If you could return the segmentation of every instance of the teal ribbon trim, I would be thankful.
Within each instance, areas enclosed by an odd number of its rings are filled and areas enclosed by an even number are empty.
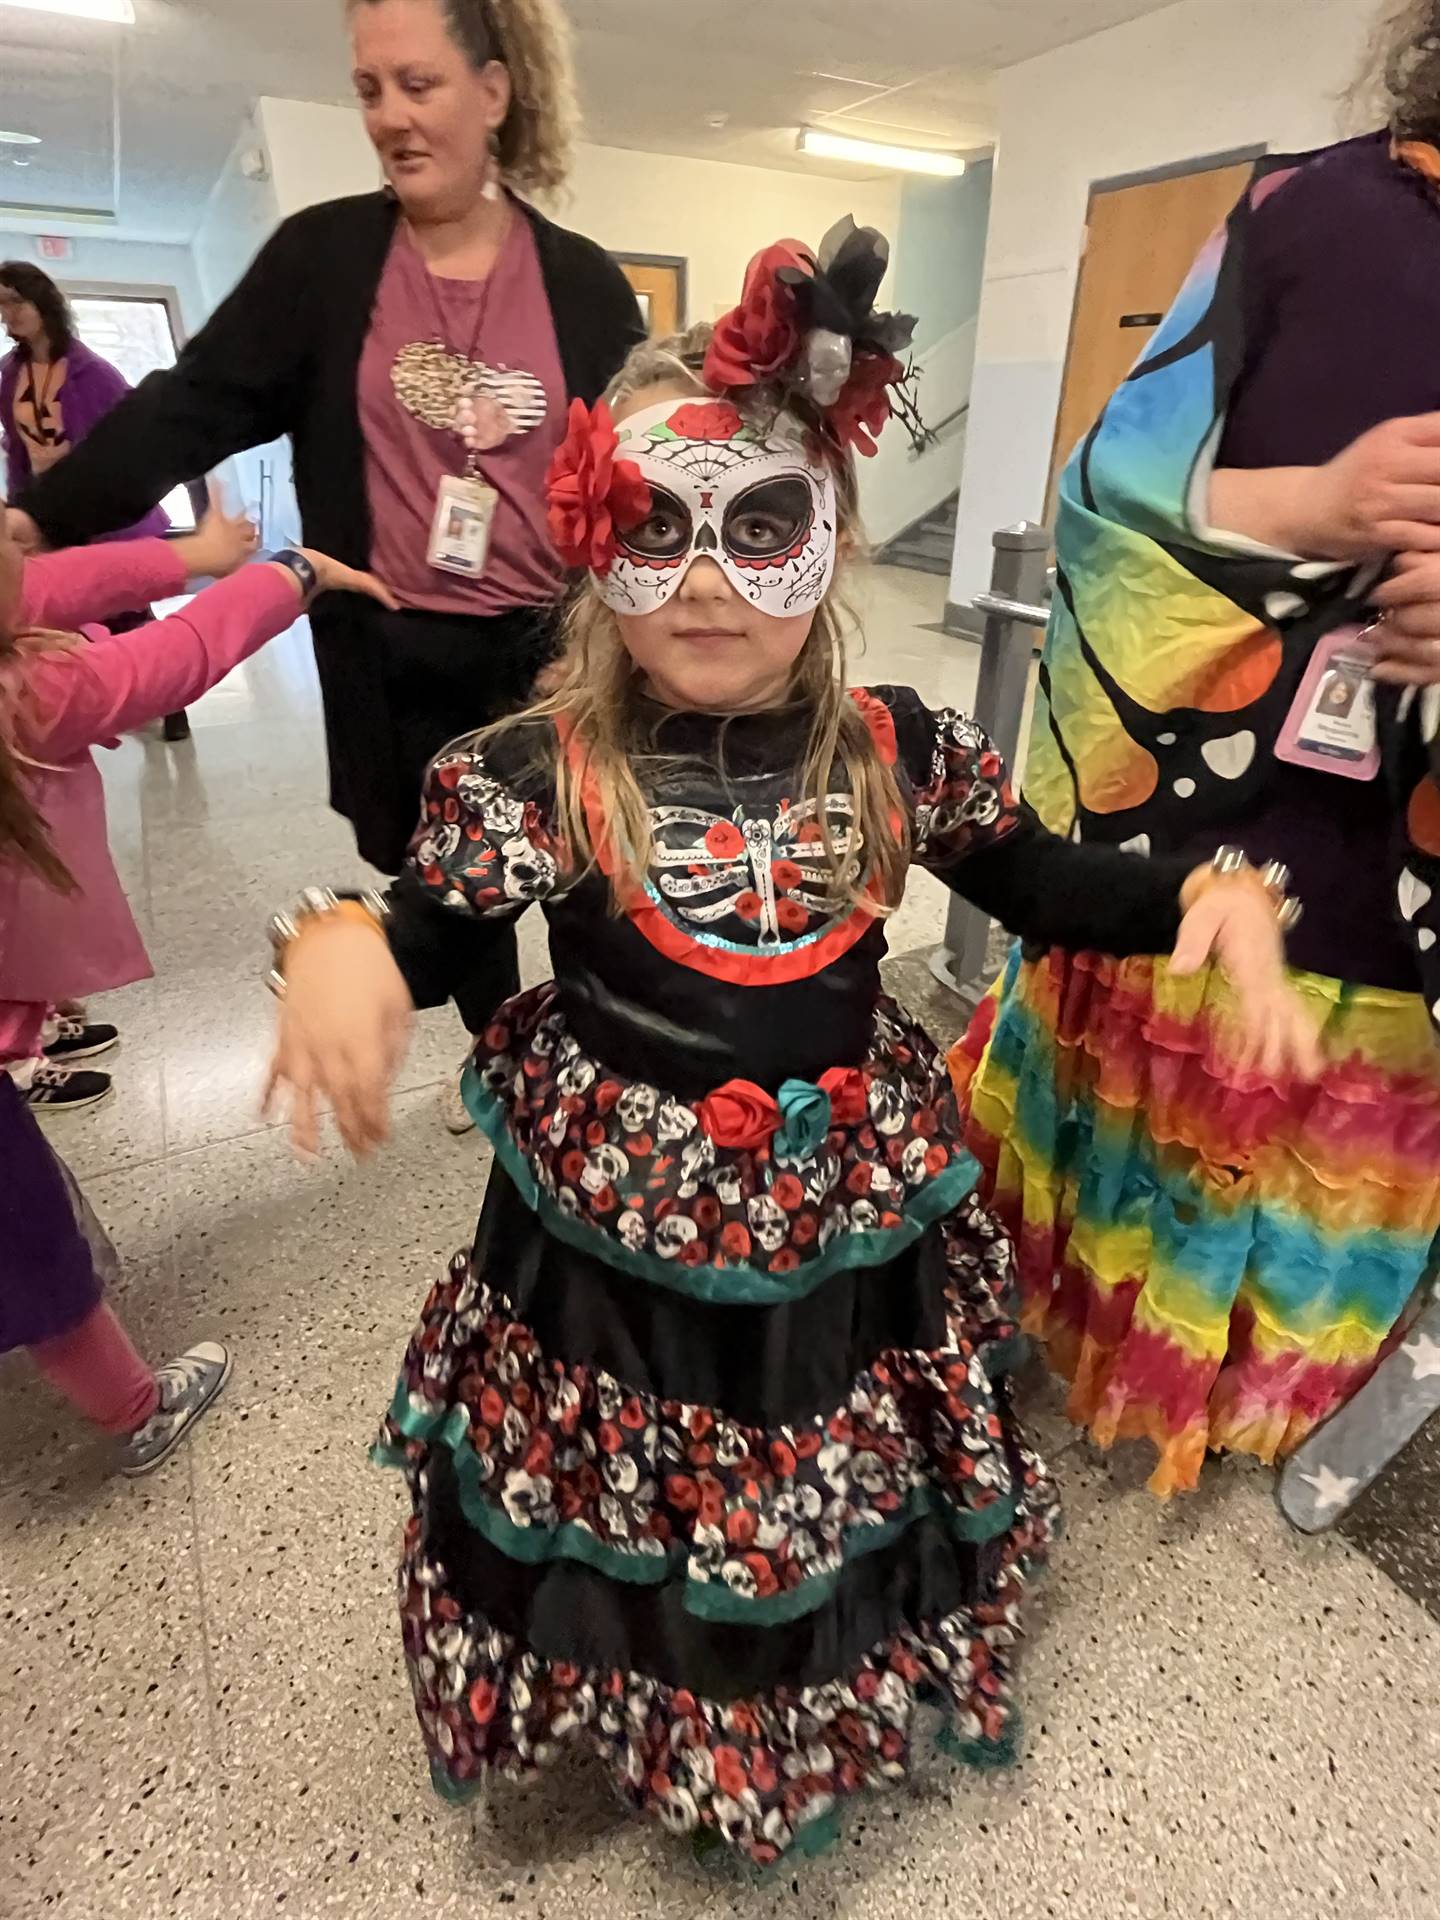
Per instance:
[[[1022,1735],[1022,1728],[1018,1714],[1012,1712],[1001,1739],[997,1742],[964,1740],[950,1723],[942,1726],[936,1737],[937,1747],[950,1759],[978,1771],[998,1771],[1012,1768],[1019,1764]]]
[[[677,1542],[661,1554],[645,1554],[604,1543],[590,1530],[570,1520],[552,1528],[518,1526],[497,1506],[480,1473],[479,1459],[465,1434],[469,1425],[462,1407],[426,1415],[416,1411],[402,1382],[397,1388],[389,1417],[408,1438],[445,1446],[454,1457],[462,1510],[469,1525],[508,1557],[529,1566],[564,1560],[586,1565],[610,1579],[633,1585],[656,1586],[683,1574],[690,1550]],[[900,1512],[879,1526],[855,1526],[843,1540],[843,1567],[809,1577],[800,1587],[757,1599],[738,1594],[721,1580],[701,1582],[686,1578],[685,1611],[714,1624],[782,1625],[799,1619],[823,1606],[835,1592],[846,1568],[863,1556],[885,1549],[926,1516],[940,1519],[951,1536],[970,1544],[985,1543],[1011,1528],[1018,1512],[1019,1496],[1014,1494],[977,1511],[959,1507],[929,1486],[917,1489]],[[371,1459],[380,1466],[405,1466],[404,1454],[382,1445],[372,1450]]]
[[[1015,1371],[1027,1361],[1032,1349],[1031,1337],[1021,1332],[1007,1338],[989,1342],[982,1340],[976,1344],[975,1351],[991,1380],[998,1380]]]
[[[900,1226],[846,1234],[825,1254],[788,1275],[775,1275],[748,1264],[692,1269],[650,1253],[630,1251],[608,1233],[562,1213],[540,1186],[531,1166],[510,1132],[504,1107],[483,1085],[472,1061],[462,1079],[465,1105],[481,1131],[491,1140],[497,1159],[546,1230],[572,1247],[634,1277],[711,1304],[779,1306],[806,1298],[836,1272],[887,1264],[940,1219],[957,1208],[975,1188],[980,1172],[979,1162],[965,1151],[921,1191],[905,1212]]]

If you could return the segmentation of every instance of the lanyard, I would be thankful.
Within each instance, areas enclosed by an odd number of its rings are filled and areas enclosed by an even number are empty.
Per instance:
[[[473,366],[479,350],[489,307],[492,289],[509,236],[508,226],[489,273],[481,283],[474,328],[466,363]],[[450,353],[458,352],[450,340],[444,308],[435,276],[431,272],[415,239],[413,229],[408,229],[411,246],[427,286],[436,317],[436,341]]]

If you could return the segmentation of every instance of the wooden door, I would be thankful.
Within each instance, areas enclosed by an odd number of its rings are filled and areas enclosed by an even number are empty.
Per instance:
[[[1112,393],[1130,372],[1163,315],[1172,304],[1201,248],[1234,206],[1254,169],[1251,162],[1199,169],[1164,179],[1092,192],[1051,465],[1047,510],[1052,516],[1059,474],[1076,446],[1090,430]]]
[[[685,291],[685,263],[681,261],[652,261],[619,256],[619,263],[636,294],[646,323],[653,339],[678,333],[684,325]]]

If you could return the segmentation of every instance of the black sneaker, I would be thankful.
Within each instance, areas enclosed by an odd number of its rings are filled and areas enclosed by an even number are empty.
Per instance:
[[[52,1062],[66,1064],[96,1057],[109,1051],[117,1045],[120,1034],[115,1026],[103,1023],[87,1023],[83,1019],[59,1016],[57,1036],[44,1047],[45,1056]]]
[[[191,727],[188,715],[184,710],[165,716],[163,724],[163,737],[167,743],[179,743],[191,739]]]
[[[43,1064],[37,1067],[29,1087],[19,1089],[23,1101],[33,1110],[44,1113],[72,1112],[95,1106],[110,1096],[113,1086],[110,1076],[100,1072],[66,1069]]]

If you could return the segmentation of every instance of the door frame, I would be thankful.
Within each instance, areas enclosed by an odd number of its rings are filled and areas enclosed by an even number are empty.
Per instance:
[[[675,270],[678,286],[678,330],[683,332],[689,327],[689,257],[611,249],[611,257],[622,270],[627,266]]]
[[[1150,168],[1091,180],[1088,192],[1064,356],[1051,445],[1045,507],[1046,523],[1053,525],[1063,455],[1059,443],[1066,390],[1079,318],[1092,210],[1097,197],[1104,194],[1220,170],[1262,159],[1270,150],[1268,144],[1261,142],[1190,158],[1180,159]]]

